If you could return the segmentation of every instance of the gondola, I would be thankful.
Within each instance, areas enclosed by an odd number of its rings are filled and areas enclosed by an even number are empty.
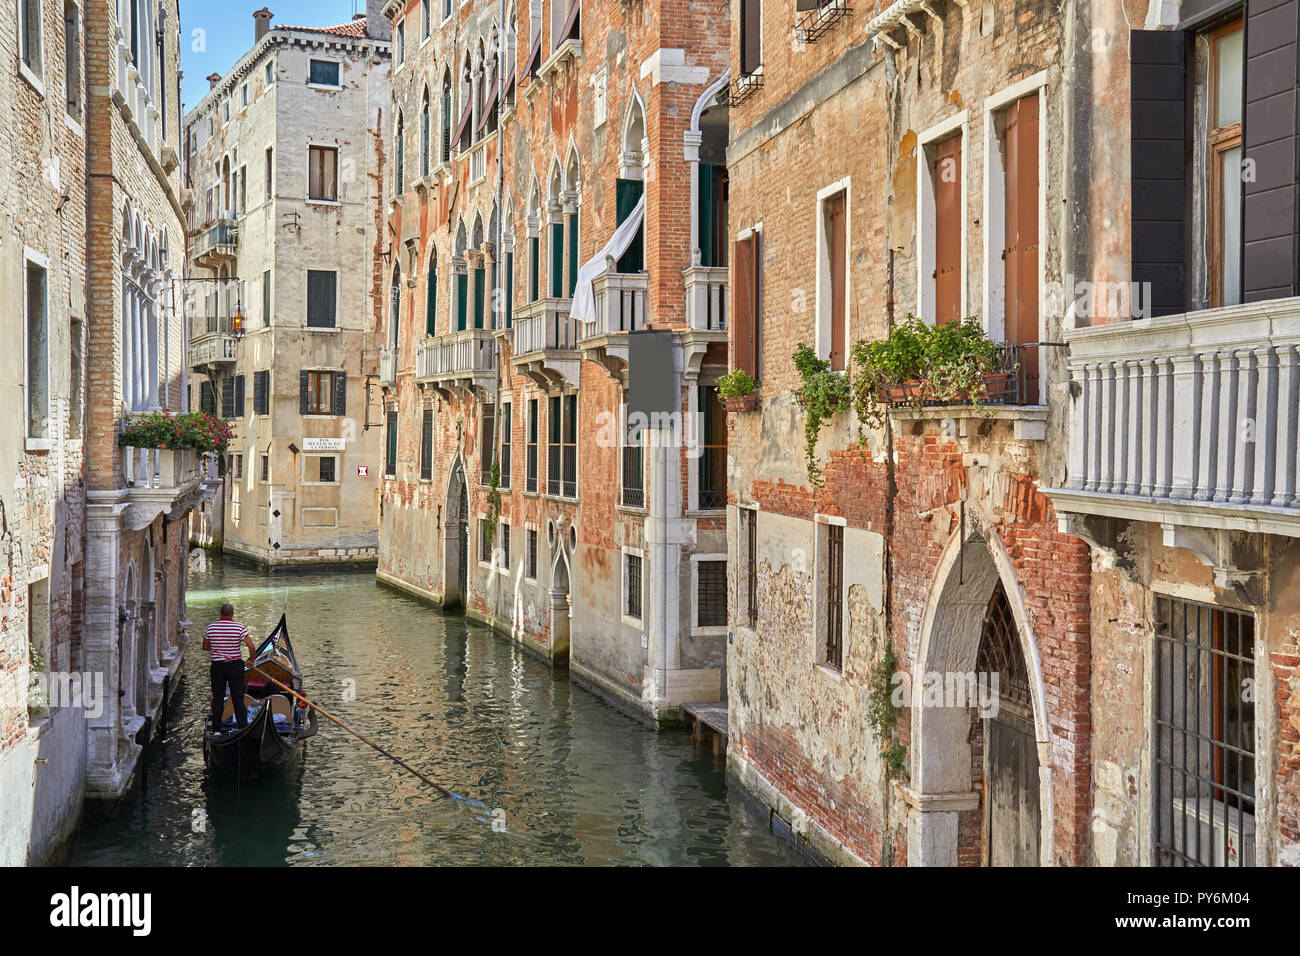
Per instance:
[[[300,694],[302,690],[302,675],[289,638],[286,620],[283,614],[278,624],[257,648],[245,671],[247,724],[241,731],[235,724],[233,701],[227,693],[221,727],[212,727],[211,707],[205,720],[204,741],[205,763],[239,779],[258,779],[275,774],[291,762],[302,751],[303,741],[317,733],[317,718],[314,710],[288,694],[267,678],[272,678]]]

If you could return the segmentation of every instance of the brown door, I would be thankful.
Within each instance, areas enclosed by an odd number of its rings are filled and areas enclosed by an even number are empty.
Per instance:
[[[941,324],[961,320],[961,197],[962,167],[961,135],[956,135],[937,145],[934,173],[936,200],[935,242],[936,268],[934,273],[935,289],[935,324]]]
[[[841,192],[825,201],[825,215],[829,261],[831,340],[830,363],[833,370],[845,369],[846,337],[845,304],[846,282],[846,236],[845,195]]]
[[[986,610],[976,668],[978,679],[983,681],[987,698],[996,703],[996,712],[983,716],[984,756],[984,779],[983,864],[991,866],[1038,866],[1039,860],[1040,802],[1039,769],[1036,740],[1033,729],[1033,708],[1028,675],[1013,614],[1003,585],[998,583]],[[993,674],[997,675],[997,688],[992,685]]]
[[[1039,179],[1038,174],[1039,96],[1035,94],[1015,102],[1007,111],[1004,132],[1004,153],[1006,173],[1006,206],[1005,211],[1006,247],[1003,251],[1006,302],[1005,311],[1005,340],[1010,344],[1030,347],[1020,349],[1019,362],[1020,393],[1023,402],[1037,403],[1039,394],[1039,349],[1031,344],[1039,341],[1038,280],[1039,220]]]
[[[986,797],[988,866],[1039,866],[1040,815],[1037,749],[1030,723],[1001,713],[996,717],[985,721],[986,749]]]

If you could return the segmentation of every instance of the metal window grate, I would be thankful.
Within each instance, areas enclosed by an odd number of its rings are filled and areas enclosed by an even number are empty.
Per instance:
[[[627,579],[626,589],[627,595],[627,614],[631,617],[638,618],[642,617],[642,557],[635,555],[626,555]]]
[[[503,523],[500,527],[501,536],[502,566],[508,570],[511,564],[510,543],[510,526]]]
[[[629,507],[644,507],[644,476],[643,449],[638,445],[625,445],[622,451],[622,491],[621,504]]]
[[[758,568],[756,527],[757,521],[757,510],[743,509],[740,513],[746,527],[747,596],[747,622],[749,626],[756,627],[758,614],[757,609],[757,566]]]
[[[823,663],[836,669],[842,669],[842,594],[843,572],[843,527],[839,525],[827,525],[827,608],[825,654]]]
[[[537,575],[537,554],[538,534],[535,529],[528,529],[526,533],[526,543],[527,547],[526,576],[531,579],[536,579]]]
[[[1157,866],[1254,866],[1255,807],[1254,622],[1249,614],[1157,596],[1155,647],[1155,849]]]
[[[424,409],[422,415],[421,451],[420,476],[422,480],[431,480],[433,467],[432,455],[433,409]]]
[[[725,561],[699,561],[697,572],[697,626],[701,628],[708,627],[724,627],[727,623],[727,567]]]

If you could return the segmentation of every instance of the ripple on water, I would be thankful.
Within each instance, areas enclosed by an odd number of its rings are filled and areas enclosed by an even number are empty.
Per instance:
[[[446,800],[323,718],[301,761],[277,778],[241,784],[207,775],[199,742],[207,697],[207,666],[195,636],[162,736],[154,741],[147,770],[112,815],[90,814],[69,860],[76,865],[732,865],[801,863],[799,856],[775,839],[748,806],[727,791],[721,762],[681,733],[656,734],[581,690],[487,630],[380,586],[368,572],[268,576],[214,560],[189,577],[188,614],[201,627],[227,599],[254,633],[268,633],[286,607],[294,646],[306,674],[308,694],[327,710],[461,797]]]

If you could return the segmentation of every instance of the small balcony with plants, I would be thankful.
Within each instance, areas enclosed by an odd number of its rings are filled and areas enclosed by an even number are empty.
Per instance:
[[[167,408],[126,417],[118,437],[121,484],[127,491],[126,523],[133,531],[146,527],[160,514],[177,512],[184,507],[186,500],[196,496],[202,484],[206,457],[224,454],[232,436],[231,425],[207,412],[193,412],[174,415]]]

